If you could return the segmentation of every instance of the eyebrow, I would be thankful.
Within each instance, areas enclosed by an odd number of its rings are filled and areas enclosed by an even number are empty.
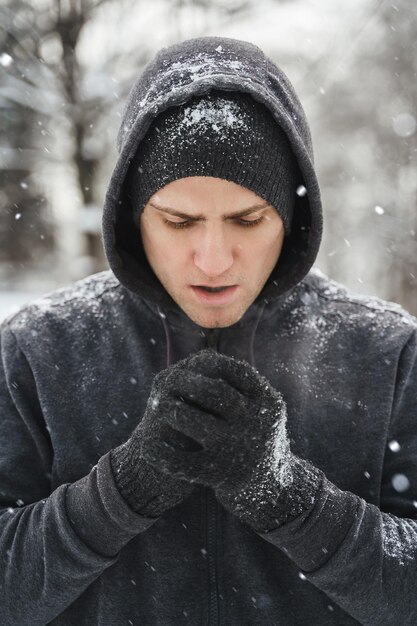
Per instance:
[[[149,204],[154,208],[159,211],[167,213],[171,215],[192,221],[202,220],[206,219],[204,215],[191,215],[183,213],[172,208],[168,207],[159,206],[151,202]],[[269,202],[262,204],[258,204],[243,210],[239,211],[229,214],[225,214],[221,217],[226,218],[236,218],[245,216],[250,214],[256,211],[270,206]]]

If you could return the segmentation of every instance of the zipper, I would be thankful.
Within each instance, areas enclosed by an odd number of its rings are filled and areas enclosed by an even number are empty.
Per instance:
[[[206,488],[206,502],[207,524],[207,550],[208,572],[209,601],[208,606],[208,626],[218,626],[219,622],[218,582],[217,573],[217,501],[213,492],[210,488]]]
[[[217,352],[218,350],[218,346],[220,329],[207,329],[206,334],[205,332],[206,337],[206,341],[207,347],[214,348]]]
[[[208,581],[209,600],[208,603],[208,626],[219,626],[219,605],[218,588],[217,565],[217,528],[218,506],[214,493],[210,488],[206,488],[206,495],[207,545]],[[208,329],[206,332],[206,342],[208,347],[218,350],[219,334],[219,329]]]

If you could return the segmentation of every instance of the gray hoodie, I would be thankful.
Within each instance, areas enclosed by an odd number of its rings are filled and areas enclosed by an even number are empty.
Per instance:
[[[119,156],[111,179],[104,208],[103,235],[111,270],[87,278],[32,303],[4,322],[1,328],[0,406],[0,626],[75,625],[91,626],[268,625],[417,624],[417,547],[417,321],[397,305],[353,294],[312,268],[321,237],[321,207],[306,116],[287,78],[255,46],[232,39],[205,38],[188,41],[161,51],[136,82],[129,97],[119,136]],[[298,198],[295,228],[262,292],[238,322],[225,329],[205,330],[190,320],[162,288],[146,261],[123,187],[129,163],[155,114],[211,87],[247,91],[266,105],[287,134],[298,161],[303,192]],[[155,373],[208,345],[229,356],[247,360],[281,392],[287,405],[291,451],[320,468],[327,477],[309,513],[267,534],[258,534],[227,512],[216,500],[211,490],[197,485],[189,498],[154,521],[134,513],[118,493],[109,462],[109,451],[126,440],[143,415]]]

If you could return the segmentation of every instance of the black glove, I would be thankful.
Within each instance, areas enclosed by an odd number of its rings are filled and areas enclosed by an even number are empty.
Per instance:
[[[169,476],[207,485],[213,488],[219,501],[231,512],[260,532],[266,532],[298,516],[312,506],[323,476],[322,472],[292,453],[286,431],[286,406],[281,395],[248,363],[231,358],[211,350],[204,350],[180,362],[182,369],[166,379],[166,390],[176,410],[158,413],[159,422],[143,451],[143,456],[151,465],[161,467]],[[196,449],[188,450],[161,434],[167,426],[195,441]]]
[[[180,503],[191,494],[194,488],[189,482],[169,476],[159,470],[157,462],[150,466],[143,457],[143,451],[147,447],[149,438],[153,436],[155,428],[162,424],[162,420],[174,411],[174,400],[167,395],[165,389],[167,376],[171,374],[171,379],[175,378],[182,366],[181,362],[161,371],[155,376],[143,418],[130,437],[125,443],[111,451],[110,458],[113,473],[117,487],[123,497],[134,511],[146,517],[157,517],[165,511]],[[158,436],[168,436],[174,442],[178,448],[189,449],[195,448],[195,443],[183,435],[174,431],[168,426],[163,426],[158,432]]]

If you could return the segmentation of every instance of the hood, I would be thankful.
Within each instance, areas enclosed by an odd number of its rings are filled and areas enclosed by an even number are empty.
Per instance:
[[[298,163],[298,183],[302,188],[297,195],[291,234],[286,238],[279,260],[256,300],[255,305],[275,300],[293,288],[306,275],[316,259],[322,235],[322,211],[319,189],[314,169],[311,136],[304,111],[291,83],[281,70],[256,46],[248,42],[222,37],[203,37],[189,40],[161,49],[140,75],[130,91],[118,135],[118,157],[106,195],[103,218],[103,238],[106,255],[111,269],[121,283],[130,290],[151,304],[170,309],[179,309],[177,305],[163,287],[147,262],[142,245],[139,227],[133,223],[133,212],[126,191],[125,181],[130,163],[154,118],[169,107],[183,104],[194,96],[206,94],[212,89],[247,93],[266,106],[288,137]]]

